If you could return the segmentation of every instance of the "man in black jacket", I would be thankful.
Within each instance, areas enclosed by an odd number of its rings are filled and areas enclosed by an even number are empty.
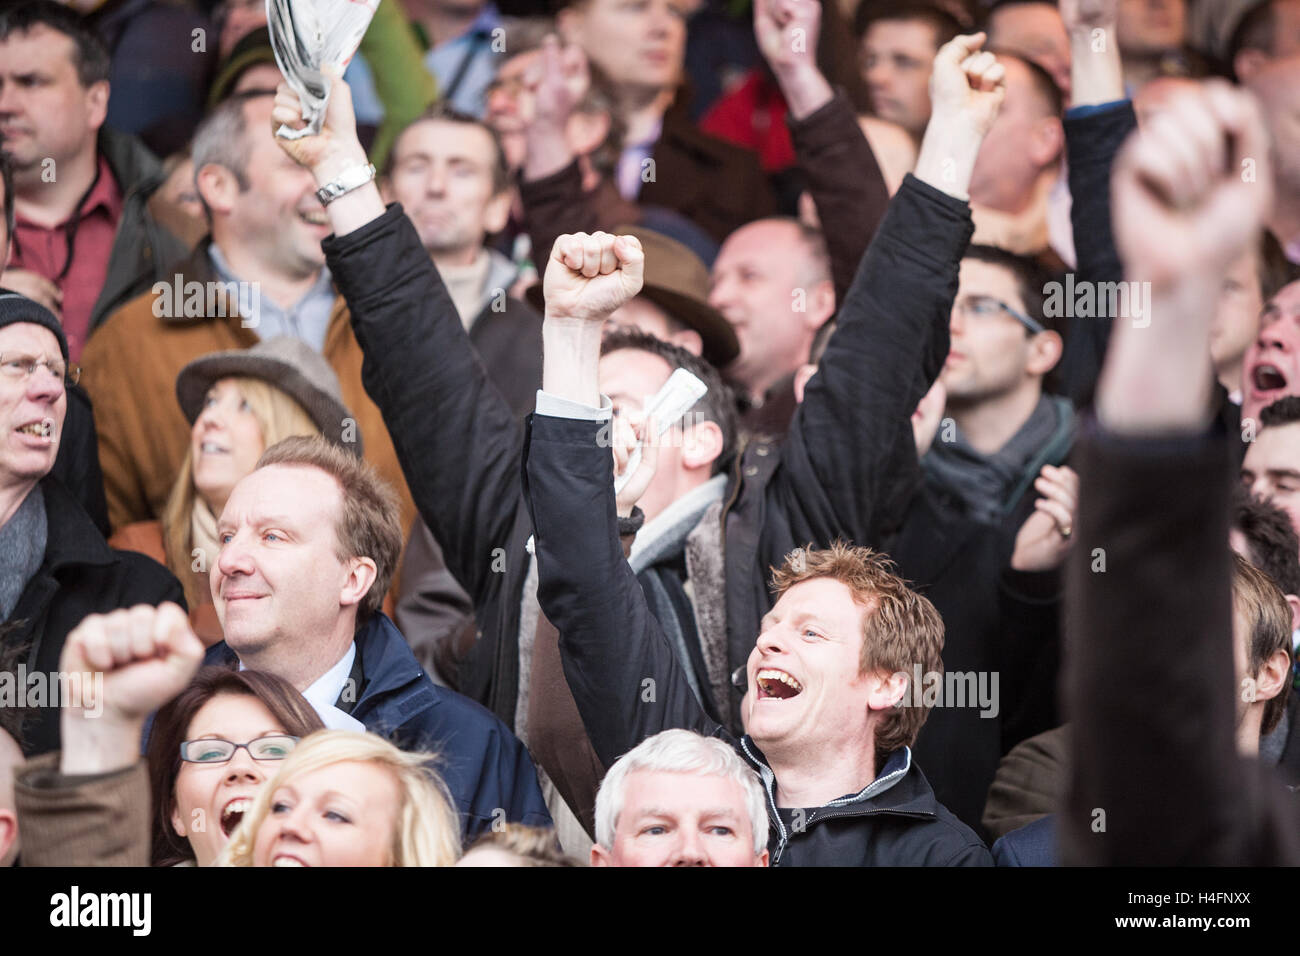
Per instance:
[[[45,675],[45,687],[60,686],[55,678],[65,637],[85,616],[143,603],[184,602],[180,585],[168,571],[144,555],[112,551],[81,505],[51,472],[59,449],[68,407],[68,346],[58,319],[42,306],[13,292],[0,289],[0,414],[3,418],[0,446],[0,619],[15,625],[4,633],[5,644],[22,649],[17,658],[28,676]],[[34,756],[59,746],[59,702],[50,693],[27,699],[33,718],[24,728],[24,752]],[[22,679],[24,696],[40,684]],[[9,684],[12,692],[22,671]]]
[[[909,686],[896,661],[879,672],[884,630],[906,649],[903,660],[924,661],[926,673],[938,669],[938,640],[926,646],[927,620],[938,626],[932,606],[906,591],[892,575],[871,572],[871,556],[838,547],[831,552],[799,552],[777,577],[782,598],[765,620],[756,649],[751,642],[746,667],[750,691],[742,703],[742,721],[752,734],[736,744],[766,779],[773,818],[773,863],[926,863],[987,862],[987,855],[973,834],[938,805],[907,751],[919,722],[901,733],[888,731],[878,712],[900,703]],[[647,734],[675,725],[725,734],[701,709],[620,555],[605,453],[600,445],[601,419],[594,351],[604,316],[635,290],[641,252],[627,239],[577,237],[559,242],[548,268],[545,383],[527,452],[527,473],[539,558],[539,599],[560,632],[567,676],[598,754],[608,763]],[[948,184],[939,172],[940,155],[963,155],[961,147],[977,143],[1000,98],[1000,70],[981,78],[991,59],[969,61],[970,85],[960,65],[971,48],[967,38],[947,47],[936,64],[937,101],[952,112],[938,115],[917,167],[919,176]],[[930,241],[951,229],[924,207],[952,199],[909,178],[865,259],[842,315],[841,337],[855,331],[854,300],[868,297],[885,273],[908,290],[920,268],[936,268],[951,290],[953,260],[930,265],[908,260],[928,225]],[[833,341],[815,387],[834,392],[841,370]],[[873,822],[873,816],[912,812],[926,821],[911,828]],[[817,402],[811,397],[796,421],[795,440],[816,422]],[[865,605],[881,619],[865,643],[856,638]],[[808,826],[832,816],[857,818],[850,828]],[[890,410],[910,436],[907,404]],[[583,532],[602,511],[605,526]],[[788,475],[778,471],[771,481],[777,489]],[[899,592],[913,603],[900,610]],[[950,191],[962,194],[961,176]]]

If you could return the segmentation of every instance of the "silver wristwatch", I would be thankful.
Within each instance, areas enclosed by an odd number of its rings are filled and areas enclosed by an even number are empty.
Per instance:
[[[327,205],[342,196],[374,180],[377,174],[376,167],[372,164],[365,164],[356,166],[346,170],[329,182],[320,187],[316,192],[317,197],[323,205]]]

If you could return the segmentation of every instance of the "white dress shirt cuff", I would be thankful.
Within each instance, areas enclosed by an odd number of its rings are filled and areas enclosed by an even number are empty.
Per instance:
[[[538,389],[537,393],[536,406],[536,414],[549,417],[593,421],[608,421],[612,419],[612,401],[606,396],[601,394],[601,407],[596,407],[566,399]]]

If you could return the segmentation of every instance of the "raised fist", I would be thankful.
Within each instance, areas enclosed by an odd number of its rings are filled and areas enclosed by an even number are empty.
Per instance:
[[[1130,280],[1150,281],[1160,288],[1188,276],[1211,274],[1224,270],[1254,242],[1271,202],[1272,188],[1268,135],[1253,98],[1221,81],[1208,81],[1197,87],[1176,92],[1167,107],[1131,137],[1117,157],[1112,178],[1113,219],[1116,243]]]
[[[547,319],[562,318],[601,322],[637,294],[643,285],[644,253],[638,239],[630,235],[616,237],[602,231],[592,234],[580,233],[560,236],[555,242],[545,272],[543,286]]]
[[[98,715],[121,724],[141,720],[177,695],[191,681],[199,666],[205,649],[191,628],[187,614],[172,602],[156,606],[143,605],[85,618],[67,637],[58,666],[64,674],[102,674],[102,699],[88,699],[84,692],[78,709],[87,716]]]
[[[944,122],[965,119],[979,135],[987,134],[1001,107],[1006,93],[1005,70],[992,53],[980,51],[985,39],[984,32],[957,37],[940,48],[935,58],[930,83],[932,114],[937,121]]]
[[[816,68],[817,43],[820,30],[821,6],[819,0],[754,0],[754,31],[762,55],[775,72],[805,66]]]

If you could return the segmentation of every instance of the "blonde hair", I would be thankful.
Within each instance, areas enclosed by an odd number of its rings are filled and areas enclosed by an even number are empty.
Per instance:
[[[185,457],[164,509],[161,520],[164,548],[168,567],[181,581],[188,606],[194,608],[205,601],[207,592],[206,578],[200,578],[192,569],[194,543],[192,529],[193,510],[201,504],[194,486],[192,444],[188,444]],[[302,405],[274,385],[263,380],[249,377],[231,377],[220,381],[232,381],[248,404],[261,429],[264,449],[287,437],[320,435],[320,431]]]
[[[831,578],[847,586],[857,604],[866,608],[859,665],[860,674],[876,672],[912,674],[914,665],[919,664],[923,673],[943,674],[944,623],[931,601],[911,590],[890,559],[868,548],[850,546],[838,541],[824,549],[798,549],[789,555],[784,565],[773,573],[772,588],[778,597],[794,585],[815,578]],[[913,744],[929,713],[927,704],[914,705],[909,692],[900,704],[886,713],[874,733],[877,758],[880,763],[893,751]]]
[[[269,812],[274,792],[297,776],[342,762],[366,762],[381,765],[393,774],[403,795],[390,850],[390,866],[405,867],[454,865],[460,853],[460,820],[441,777],[429,766],[436,756],[426,752],[404,752],[374,733],[343,730],[322,730],[305,737],[285,760],[276,775],[258,791],[252,805],[229,840],[217,863],[224,866],[252,866],[257,833]]]

